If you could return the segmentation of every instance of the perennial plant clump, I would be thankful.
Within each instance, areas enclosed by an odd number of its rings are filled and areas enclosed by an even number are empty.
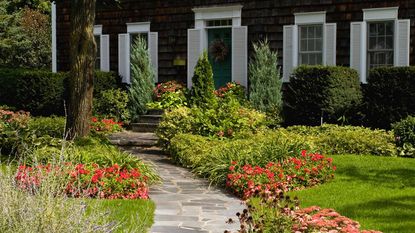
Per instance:
[[[93,117],[91,120],[91,131],[97,133],[99,132],[104,133],[112,133],[122,131],[123,122],[117,122],[112,119],[101,119],[101,120],[96,117]]]
[[[116,164],[109,167],[101,167],[96,164],[87,165],[81,164],[72,165],[71,163],[67,163],[64,167],[48,165],[40,165],[33,167],[23,165],[19,166],[18,171],[15,178],[18,188],[28,191],[35,194],[42,184],[43,178],[48,176],[51,173],[62,177],[66,181],[66,185],[64,193],[70,197],[83,197],[107,199],[148,199],[147,177],[141,174],[140,170],[136,168],[132,169],[128,169],[122,168]]]
[[[230,172],[227,177],[227,187],[231,189],[234,193],[246,199],[256,195],[256,193],[264,191],[266,193],[283,193],[292,190],[296,190],[320,184],[334,177],[334,172],[337,168],[332,164],[333,160],[317,153],[308,153],[303,150],[300,157],[290,157],[278,163],[269,162],[265,167],[255,166],[248,164],[239,164],[234,160],[229,168]]]

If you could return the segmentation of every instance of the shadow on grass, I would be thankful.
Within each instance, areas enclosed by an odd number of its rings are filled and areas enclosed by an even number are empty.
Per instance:
[[[374,168],[367,168],[366,170],[362,170],[362,167],[352,165],[346,166],[348,167],[343,167],[336,172],[336,174],[343,177],[343,179],[354,181],[358,180],[368,184],[376,186],[381,186],[396,189],[411,188],[415,188],[415,169],[402,168],[394,169],[385,169],[373,167]],[[414,219],[415,222],[415,216]]]
[[[372,219],[372,222],[375,222],[379,229],[375,229],[380,230],[386,233],[392,232],[397,233],[411,233],[415,232],[415,196],[403,196],[387,199],[379,199],[375,200],[352,205],[347,205],[339,208],[336,210],[352,218],[357,218],[356,214],[357,214],[356,210],[359,210],[360,218],[365,218]]]

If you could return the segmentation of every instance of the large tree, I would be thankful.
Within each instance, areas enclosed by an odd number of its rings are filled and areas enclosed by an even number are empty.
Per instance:
[[[94,72],[94,65],[96,57],[96,51],[97,47],[94,38],[93,30],[95,18],[96,0],[73,0],[69,2],[71,10],[70,15],[70,68],[68,85],[69,95],[67,110],[67,119],[66,132],[69,139],[74,139],[78,137],[84,137],[88,135],[90,131],[90,121],[92,114],[93,88]],[[103,5],[118,3],[120,0],[102,0],[98,2]],[[65,0],[58,0],[56,4],[65,4]]]

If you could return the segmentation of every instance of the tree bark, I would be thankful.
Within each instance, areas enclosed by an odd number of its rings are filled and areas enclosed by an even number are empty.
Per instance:
[[[88,135],[90,131],[90,122],[92,114],[93,87],[94,73],[94,65],[96,57],[96,46],[93,31],[95,16],[95,6],[96,0],[71,0],[71,16],[70,20],[71,24],[70,41],[70,69],[68,86],[69,90],[68,108],[67,115],[67,126],[66,131],[69,139],[74,139],[78,137],[84,137]]]

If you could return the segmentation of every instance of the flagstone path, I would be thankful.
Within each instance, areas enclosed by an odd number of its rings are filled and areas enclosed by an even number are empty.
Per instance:
[[[195,177],[189,170],[178,166],[172,163],[168,156],[163,153],[160,149],[154,147],[150,148],[145,148],[133,147],[126,150],[146,161],[154,164],[155,168],[162,179],[162,184],[150,187],[150,198],[156,203],[155,222],[150,231],[152,233],[222,233],[226,230],[236,231],[239,226],[237,223],[231,224],[225,222],[230,218],[237,220],[235,216],[237,212],[241,212],[244,208],[240,200],[215,187],[209,187],[209,183],[206,180]]]

